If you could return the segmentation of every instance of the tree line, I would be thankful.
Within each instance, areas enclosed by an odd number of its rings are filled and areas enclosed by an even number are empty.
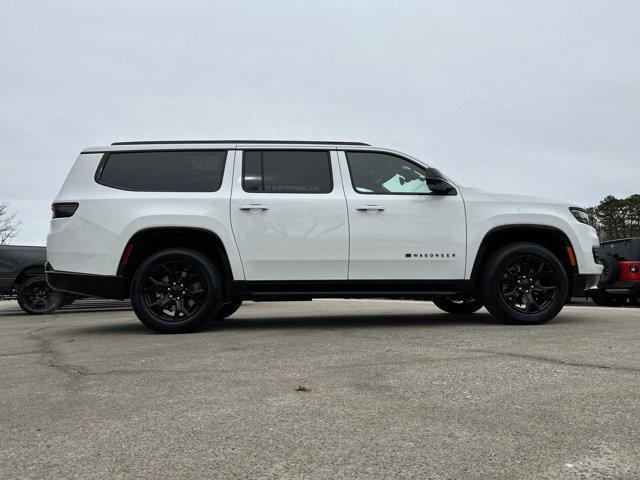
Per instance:
[[[617,198],[612,195],[608,195],[596,206],[587,209],[592,222],[597,231],[601,241],[632,237],[640,237],[640,194],[633,194],[626,198]]]

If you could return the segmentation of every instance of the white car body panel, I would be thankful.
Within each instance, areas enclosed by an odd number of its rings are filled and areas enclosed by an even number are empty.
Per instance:
[[[462,279],[465,273],[466,235],[464,203],[460,195],[447,196],[415,194],[397,195],[357,193],[351,181],[345,152],[339,151],[340,163],[349,216],[350,232],[350,246],[349,279],[356,280]],[[367,211],[361,208],[373,207]]]
[[[330,150],[333,181],[333,191],[325,194],[311,193],[260,193],[244,191],[242,185],[242,152],[238,151],[236,156],[231,203],[231,222],[247,280],[346,280],[349,255],[349,228],[344,194],[335,150]],[[267,209],[243,209],[250,205],[266,207]]]
[[[494,229],[517,225],[526,226],[551,227],[559,230],[565,234],[570,241],[573,248],[580,273],[589,274],[601,274],[602,266],[596,263],[593,257],[592,248],[598,246],[599,242],[595,229],[576,220],[570,212],[569,207],[576,205],[566,201],[541,197],[490,193],[476,188],[459,187],[464,199],[467,213],[467,266],[465,278],[470,278],[472,269],[481,244],[486,235]]]
[[[72,217],[51,219],[50,232],[47,238],[47,261],[57,270],[102,275],[116,275],[124,249],[133,235],[148,228],[165,227],[193,227],[208,230],[218,235],[226,248],[231,268],[235,279],[244,279],[241,261],[232,235],[229,214],[234,151],[229,149],[221,188],[215,192],[141,192],[122,190],[104,186],[94,181],[95,174],[102,157],[102,153],[80,154],[55,201],[60,202],[77,202],[81,205]]]

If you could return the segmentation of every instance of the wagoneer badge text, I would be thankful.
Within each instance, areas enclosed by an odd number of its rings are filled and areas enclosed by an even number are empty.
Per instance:
[[[425,259],[442,258],[455,258],[456,254],[454,253],[405,253],[405,258],[421,258]]]

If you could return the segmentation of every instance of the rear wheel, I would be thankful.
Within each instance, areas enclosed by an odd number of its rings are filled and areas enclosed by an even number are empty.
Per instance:
[[[220,306],[222,286],[221,276],[215,264],[206,256],[196,251],[179,248],[171,248],[154,253],[139,266],[132,280],[131,295],[133,309],[142,323],[156,332],[165,333],[181,333],[193,331],[201,327],[215,316]]]
[[[489,312],[505,323],[516,324],[542,324],[554,318],[563,307],[568,296],[569,290],[568,276],[563,266],[555,255],[548,249],[537,244],[520,243],[502,247],[491,255],[482,273],[480,288],[482,302]]]
[[[477,296],[468,296],[466,297],[437,297],[433,299],[433,302],[437,307],[446,312],[454,314],[471,314],[483,307],[482,301]]]
[[[48,314],[53,312],[62,306],[64,299],[64,294],[54,290],[49,286],[44,276],[39,275],[30,277],[21,284],[18,290],[18,303],[22,310],[30,314]]]

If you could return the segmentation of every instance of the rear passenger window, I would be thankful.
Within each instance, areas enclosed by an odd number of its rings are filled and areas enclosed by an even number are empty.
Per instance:
[[[329,152],[325,151],[295,150],[246,150],[243,155],[243,187],[246,192],[279,193],[328,193],[332,191],[333,186]]]
[[[140,191],[175,192],[211,192],[219,190],[222,181],[227,151],[174,151],[170,152],[154,151],[148,152],[136,152],[110,153],[99,174],[98,182],[104,185],[125,190]]]

